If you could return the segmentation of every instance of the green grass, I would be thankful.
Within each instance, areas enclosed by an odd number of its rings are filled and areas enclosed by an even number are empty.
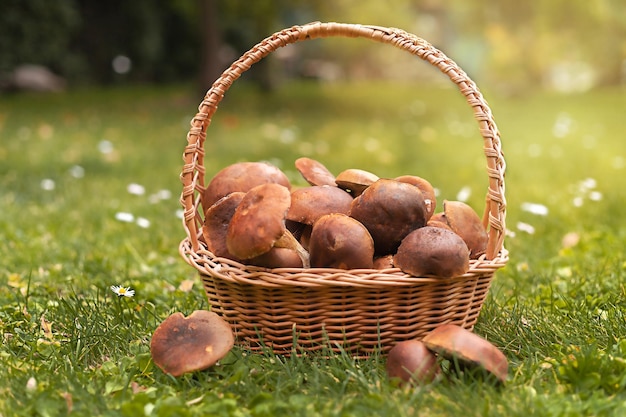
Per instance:
[[[208,308],[197,273],[178,256],[178,244],[185,235],[177,212],[183,149],[187,128],[199,102],[184,86],[70,92],[63,95],[0,96],[0,326],[2,337],[0,361],[0,415],[121,415],[346,416],[397,415],[534,416],[623,415],[626,410],[625,226],[622,215],[626,193],[623,184],[626,145],[624,141],[626,97],[619,89],[568,96],[537,93],[511,99],[485,91],[500,128],[507,162],[507,190],[510,263],[497,274],[475,330],[502,349],[510,361],[510,376],[504,388],[470,375],[452,376],[431,386],[402,390],[386,380],[382,355],[360,360],[341,354],[282,357],[235,348],[216,368],[173,379],[152,364],[148,345],[153,331],[169,314]],[[395,84],[291,85],[268,97],[241,83],[228,93],[210,128],[206,161],[209,175],[237,160],[271,160],[300,182],[292,163],[299,155],[321,159],[334,173],[355,166],[387,177],[410,173],[428,178],[441,192],[440,197],[453,199],[462,187],[470,187],[470,204],[482,209],[486,179],[481,143],[471,112],[455,89]],[[119,299],[108,288],[116,283],[136,289],[136,297]],[[521,210],[524,202],[544,204],[550,211],[545,217]],[[115,219],[121,211],[149,221],[148,227]],[[561,241],[568,232],[579,236],[578,244],[567,248]],[[143,195],[130,194],[126,188],[133,183],[146,187]],[[518,228],[520,222],[534,228],[532,235]],[[596,180],[593,189],[580,187],[589,178]],[[193,280],[191,292],[180,285]]]

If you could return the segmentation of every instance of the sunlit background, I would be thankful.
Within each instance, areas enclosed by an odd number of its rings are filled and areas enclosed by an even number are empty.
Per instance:
[[[565,93],[579,92],[602,86],[617,86],[626,84],[626,4],[620,0],[555,0],[536,2],[505,0],[494,2],[471,0],[406,0],[374,1],[344,0],[334,1],[288,0],[227,1],[209,0],[115,1],[62,0],[51,2],[43,0],[4,0],[0,6],[0,71],[3,89],[43,89],[58,90],[87,84],[140,83],[162,83],[197,80],[203,89],[235,58],[262,38],[282,28],[317,20],[399,27],[424,38],[452,57],[476,80],[511,95],[522,94],[530,89],[547,89]],[[347,42],[286,49],[272,56],[272,62],[254,69],[259,83],[268,88],[286,77],[311,77],[328,81],[359,77],[415,78],[420,70],[406,65],[409,58],[388,61],[389,49],[369,50],[368,45]]]

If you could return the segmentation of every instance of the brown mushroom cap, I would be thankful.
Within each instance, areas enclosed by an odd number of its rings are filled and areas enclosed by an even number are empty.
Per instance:
[[[419,384],[426,384],[431,382],[441,373],[441,369],[435,354],[427,348],[425,344],[418,340],[405,340],[397,343],[388,353],[386,365],[386,371],[389,378],[399,378],[405,382],[411,382]]]
[[[154,363],[165,372],[175,377],[187,373],[205,369],[212,366],[226,355],[234,345],[234,335],[230,325],[214,312],[202,310],[196,310],[186,318],[181,312],[172,314],[161,323],[153,334],[150,345],[150,350]]]
[[[221,198],[233,192],[239,191],[246,192],[258,185],[269,183],[276,183],[290,189],[291,185],[287,177],[280,169],[273,165],[265,162],[240,162],[228,166],[219,171],[210,181],[202,195],[202,205],[205,210]]]
[[[424,204],[422,192],[416,187],[410,184],[388,179],[380,179],[371,185],[359,196],[353,200],[349,215],[358,220],[367,228],[375,242],[376,254],[381,255],[394,253],[404,237],[417,228],[423,227],[426,223],[426,209]]]
[[[336,186],[322,185],[324,186],[313,186],[297,189],[291,192],[291,205],[285,217],[289,220],[311,225],[320,217],[325,214],[338,213],[348,214],[353,199],[351,195]]]
[[[325,267],[343,269],[357,269],[364,268],[369,269],[373,268],[374,242],[367,229],[358,221],[344,214],[335,213],[321,216],[313,225],[309,241],[309,252],[312,267]]]
[[[483,226],[482,221],[476,212],[468,204],[458,201],[449,201],[445,200],[443,204],[445,216],[451,229],[463,239],[467,245],[470,251],[470,258],[477,259],[486,252],[489,237],[487,232]]]
[[[355,197],[359,195],[368,187],[379,179],[379,177],[372,173],[361,169],[347,169],[338,174],[335,180],[336,185],[340,188],[350,192],[351,195]]]
[[[394,264],[404,272],[416,276],[432,275],[443,278],[447,278],[465,274],[469,268],[469,250],[463,240],[452,231],[430,226],[426,226],[413,231],[403,239],[394,258]]]
[[[273,247],[267,252],[246,261],[247,264],[269,268],[303,268],[303,262],[297,251],[293,249],[280,247]]]
[[[295,166],[302,176],[309,184],[318,186],[325,185],[336,186],[335,177],[323,164],[315,160],[305,157],[300,157],[295,162]]]
[[[387,255],[379,256],[374,258],[373,267],[375,269],[381,270],[386,269],[394,268],[395,267],[393,263],[393,257],[392,253]]]
[[[436,196],[434,188],[429,181],[423,178],[418,176],[408,175],[404,175],[395,178],[395,180],[411,184],[419,188],[423,195],[424,199],[424,203],[426,207],[427,211],[427,220],[431,218],[436,208]]]
[[[235,260],[240,260],[230,253],[227,248],[226,240],[229,223],[237,208],[245,195],[245,192],[233,192],[219,200],[206,210],[202,231],[203,237],[209,251],[211,251],[215,256],[224,257]]]
[[[446,218],[444,213],[440,212],[441,213],[435,213],[428,221],[426,225],[428,226],[444,228],[445,229],[452,231],[452,229],[449,225]]]
[[[290,205],[290,192],[286,187],[273,183],[268,183],[257,186],[248,191],[236,209],[228,226],[226,243],[228,251],[240,259],[249,259],[260,255],[270,250],[286,231],[285,217]]]
[[[464,365],[477,366],[487,371],[496,377],[500,382],[505,382],[508,374],[508,362],[506,356],[496,347],[488,341],[472,332],[457,325],[450,324],[446,324],[438,327],[423,338],[423,343],[431,350],[439,354],[448,359],[456,359]]]

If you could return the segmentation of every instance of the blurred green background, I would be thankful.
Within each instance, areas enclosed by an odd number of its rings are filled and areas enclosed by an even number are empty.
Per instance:
[[[385,1],[339,0],[254,0],[135,0],[131,2],[123,0],[94,1],[88,0],[3,0],[0,4],[0,85],[10,90],[14,70],[24,64],[42,65],[64,79],[66,87],[91,84],[136,83],[167,83],[194,80],[203,91],[230,62],[262,38],[282,28],[317,20],[370,24],[399,27],[424,38],[453,58],[480,84],[487,79],[489,86],[507,94],[521,94],[531,89],[544,88],[565,92],[584,91],[595,87],[623,85],[626,81],[626,3],[621,0],[554,0],[535,2],[508,0],[485,2],[478,0],[395,0]],[[415,79],[423,71],[406,66],[409,57],[390,61],[388,48],[374,49],[362,43],[321,43],[303,48],[284,50],[253,70],[255,79],[265,88],[270,88],[286,77],[310,77],[326,80],[383,77]]]

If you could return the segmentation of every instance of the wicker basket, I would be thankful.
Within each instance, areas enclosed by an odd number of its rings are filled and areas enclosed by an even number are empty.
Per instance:
[[[191,123],[181,177],[183,184],[181,202],[184,208],[183,224],[187,235],[178,248],[184,259],[199,271],[212,309],[222,315],[233,327],[239,344],[257,350],[269,348],[276,353],[287,354],[323,349],[344,350],[358,356],[376,351],[386,352],[398,341],[420,338],[442,323],[454,323],[471,330],[475,324],[496,270],[504,266],[508,260],[508,254],[503,245],[505,231],[504,162],[498,131],[489,108],[473,81],[451,60],[424,40],[398,29],[361,25],[317,22],[282,30],[267,38],[245,53],[224,72],[207,93]],[[269,269],[244,265],[228,259],[216,257],[208,251],[200,238],[205,208],[201,207],[201,195],[205,187],[204,144],[208,127],[220,101],[236,79],[253,65],[278,48],[300,41],[324,37],[353,37],[364,38],[392,45],[419,57],[441,70],[459,89],[473,110],[483,141],[489,183],[483,220],[489,234],[488,251],[481,259],[471,261],[469,271],[464,275],[448,279],[409,276],[396,268],[384,270],[343,270],[324,268],[300,269]]]

